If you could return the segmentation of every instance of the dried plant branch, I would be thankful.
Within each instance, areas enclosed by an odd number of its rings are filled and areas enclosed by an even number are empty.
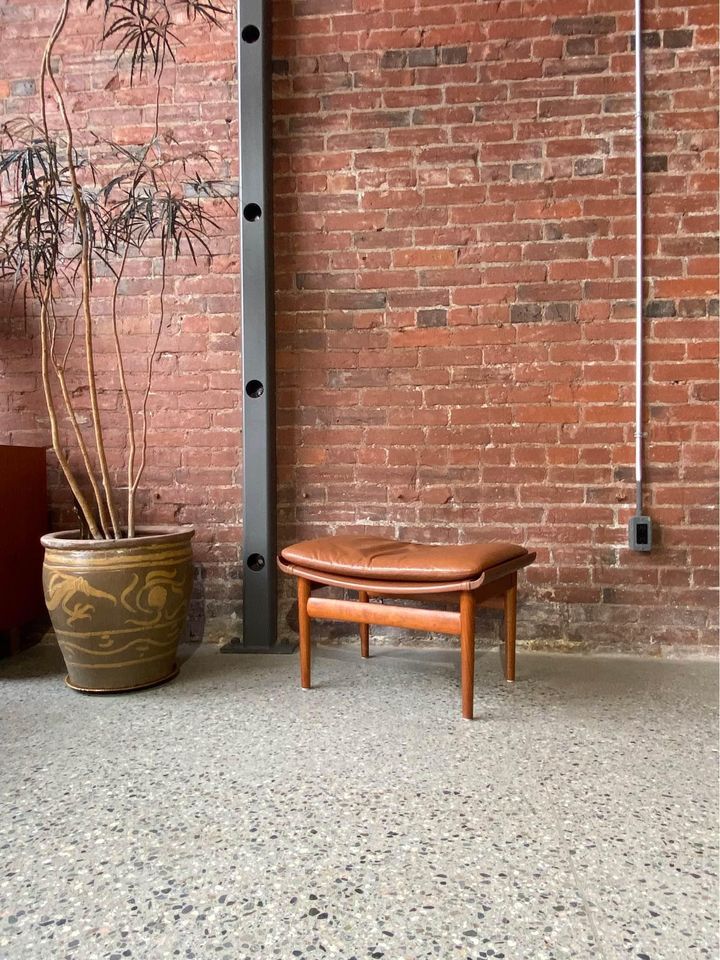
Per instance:
[[[139,147],[118,144],[90,134],[90,141],[77,148],[66,100],[54,74],[54,50],[70,23],[71,0],[58,0],[59,12],[44,51],[40,74],[40,115],[38,121],[17,119],[0,125],[0,181],[9,183],[12,195],[0,223],[0,277],[11,279],[14,290],[30,291],[41,305],[41,337],[43,376],[55,451],[92,536],[116,538],[124,535],[114,501],[98,398],[94,350],[94,271],[99,264],[113,276],[109,324],[118,368],[119,390],[126,413],[128,444],[127,481],[128,533],[135,533],[136,494],[148,459],[149,406],[158,347],[164,327],[168,258],[187,250],[196,263],[199,253],[211,255],[207,235],[219,225],[206,211],[206,199],[221,197],[212,180],[203,179],[194,167],[204,163],[212,170],[210,158],[199,151],[182,156],[173,137],[160,138],[161,82],[166,63],[174,60],[173,47],[179,42],[173,13],[182,11],[188,20],[216,27],[230,12],[213,0],[102,0],[104,18],[103,39],[115,45],[118,62],[127,66],[130,81],[152,73],[155,79],[153,135]],[[140,407],[142,431],[138,447],[137,420],[123,356],[118,312],[121,287],[130,257],[143,252],[147,242],[159,243],[161,268],[157,328],[153,331]],[[97,460],[95,466],[68,387],[66,370],[80,317],[82,326],[85,366]],[[60,445],[58,417],[51,380],[54,373],[97,507],[96,518]],[[52,291],[64,285],[79,302],[62,360],[57,356],[57,324]],[[60,113],[60,133],[50,131],[48,107],[54,98]],[[100,0],[85,0],[85,9],[98,5]]]
[[[67,415],[73,430],[87,476],[93,491],[98,511],[98,516],[103,517],[102,504],[102,494],[92,464],[86,442],[81,430],[70,392],[67,385],[66,372],[66,366],[71,344],[67,348],[61,362],[55,357],[54,342],[54,332],[57,326],[53,300],[51,295],[49,303],[49,313],[53,318],[53,334],[50,345],[49,355],[61,392]],[[76,321],[81,307],[79,306],[73,322],[73,340]],[[103,535],[107,538],[110,532],[103,526]]]
[[[48,318],[48,306],[51,294],[51,288],[47,287],[41,302],[40,322],[41,340],[41,372],[46,404],[49,416],[53,449],[73,495],[81,510],[93,538],[97,540],[105,539],[96,522],[91,509],[75,477],[60,443],[57,415],[51,388],[49,369]]]
[[[61,362],[63,370],[65,370],[72,347],[74,343],[76,332],[76,325],[80,310],[80,306],[79,305],[73,317],[71,332],[66,349]]]
[[[62,7],[52,36],[47,45],[43,63],[42,74],[48,77],[53,87],[66,134],[67,166],[77,218],[81,247],[82,308],[84,323],[85,357],[86,362],[88,386],[96,448],[104,492],[105,501],[115,539],[121,537],[121,527],[113,499],[113,494],[105,448],[99,408],[93,346],[93,324],[91,310],[91,246],[86,207],[80,186],[74,161],[73,132],[62,93],[54,75],[51,60],[53,49],[66,24],[70,0],[63,0]],[[103,529],[108,526],[105,519],[105,505],[100,512],[100,518]]]
[[[119,336],[117,310],[117,302],[119,286],[123,276],[129,253],[130,245],[126,244],[122,259],[114,281],[111,305],[111,321],[114,345],[122,398],[126,413],[128,450],[127,473],[127,528],[129,537],[134,536],[134,507],[135,489],[133,485],[136,442],[133,407],[127,383],[123,356]]]
[[[135,512],[137,488],[143,472],[146,457],[147,431],[146,405],[149,392],[149,386],[163,318],[161,313],[160,323],[152,352],[149,361],[148,388],[143,403],[142,466],[137,479],[133,478],[136,450],[136,441],[133,414],[130,400],[126,385],[122,363],[119,364],[121,383],[127,412],[129,447],[127,469],[128,484],[127,499],[127,515],[128,537],[135,536]],[[159,130],[161,75],[159,75],[156,82],[153,136],[144,157],[146,159],[151,146],[157,142]],[[116,296],[118,285],[116,284],[113,296],[114,331],[116,328]],[[141,168],[139,165],[132,185],[136,190],[140,180]],[[159,304],[161,311],[165,308],[162,290]],[[129,247],[127,243],[123,261],[123,269]]]
[[[142,423],[141,436],[141,448],[140,463],[135,477],[132,484],[128,508],[128,536],[133,536],[135,520],[134,515],[135,499],[138,486],[146,465],[148,427],[147,406],[152,384],[154,365],[161,333],[164,325],[164,299],[166,280],[166,257],[164,254],[161,258],[161,287],[159,295],[159,320],[152,349],[148,357],[147,378],[141,409],[141,419]]]

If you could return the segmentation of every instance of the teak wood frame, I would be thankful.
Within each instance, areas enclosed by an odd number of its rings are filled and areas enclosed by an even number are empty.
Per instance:
[[[517,572],[513,572],[474,588],[455,594],[437,594],[445,599],[459,597],[459,609],[446,611],[396,606],[369,602],[371,597],[398,597],[398,592],[387,589],[357,588],[358,600],[343,600],[313,596],[313,592],[327,585],[302,575],[297,576],[301,685],[303,689],[311,689],[311,619],[325,619],[359,623],[362,658],[369,658],[369,625],[378,625],[402,627],[432,631],[460,636],[461,666],[462,717],[473,720],[475,649],[475,615],[478,605],[504,610],[505,655],[504,660],[505,679],[511,682],[515,680]]]

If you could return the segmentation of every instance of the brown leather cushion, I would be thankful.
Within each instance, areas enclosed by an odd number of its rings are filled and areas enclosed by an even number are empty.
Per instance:
[[[468,580],[475,578],[490,568],[510,560],[527,555],[528,551],[519,545],[492,541],[484,543],[442,546],[403,542],[380,537],[359,535],[346,535],[304,541],[285,548],[280,554],[283,560],[307,569],[369,579],[428,582],[442,582]]]

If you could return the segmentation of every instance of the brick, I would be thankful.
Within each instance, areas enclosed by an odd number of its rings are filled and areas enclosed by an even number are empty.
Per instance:
[[[659,534],[649,557],[626,550],[626,521],[632,510],[634,335],[633,61],[631,12],[608,3],[544,6],[528,19],[517,0],[484,11],[485,4],[408,5],[404,0],[300,0],[297,9],[276,8],[273,39],[279,534],[282,542],[344,530],[391,528],[423,539],[520,538],[539,551],[522,588],[535,638],[625,644],[629,623],[638,642],[695,643],[714,612],[709,588],[717,583],[716,394],[718,353],[716,120],[712,102],[718,13],[710,4],[662,2],[646,12],[645,73],[649,124],[646,133],[646,352],[648,500]],[[167,322],[155,384],[152,444],[143,504],[150,520],[194,522],[205,600],[193,603],[194,620],[237,616],[242,585],[238,271],[237,229],[232,210],[220,207],[212,264],[182,257],[171,269]],[[215,175],[234,203],[236,126],[232,105],[233,32],[184,32],[185,47],[166,84],[171,95],[163,122],[184,148],[204,147],[221,158]],[[149,134],[150,85],[127,88],[89,41],[89,27],[80,52],[58,49],[58,73],[72,97],[80,141],[89,126],[135,143]],[[38,329],[19,314],[3,321],[0,370],[0,441],[47,443],[47,419],[38,393]],[[155,316],[158,264],[132,258],[121,297],[122,329],[129,335],[128,374],[134,390],[144,385],[144,340]],[[0,107],[9,116],[33,90],[42,43],[37,24],[25,17],[11,21],[24,55],[4,65]],[[125,445],[105,315],[112,284],[100,270],[96,279],[97,345],[111,452]],[[53,520],[61,523],[69,502],[56,467],[50,468]],[[70,297],[61,307],[64,325],[73,311]],[[78,392],[78,408],[87,415],[87,394]]]
[[[381,57],[380,64],[381,69],[392,70],[403,69],[407,64],[407,52],[404,50],[386,50]]]
[[[434,309],[427,309],[419,310],[417,316],[417,325],[420,327],[436,327],[447,326],[447,308],[436,308]]]
[[[706,300],[702,299],[681,299],[678,304],[677,312],[679,316],[688,317],[705,317],[708,313],[708,305]]]
[[[661,47],[661,35],[659,31],[644,31],[642,34],[642,46],[643,50],[648,49],[656,49]],[[631,51],[635,51],[635,39],[634,34],[629,37],[629,47]]]
[[[645,155],[643,158],[643,171],[646,173],[650,173],[667,172],[668,168],[668,159],[667,155]]]
[[[463,64],[467,62],[468,54],[468,48],[465,46],[460,46],[456,47],[445,47],[440,50],[441,62],[444,64]]]
[[[670,49],[678,49],[692,46],[693,38],[693,31],[690,29],[679,29],[675,30],[665,30],[663,33],[663,47]]]
[[[437,48],[418,48],[407,51],[407,63],[409,67],[420,67],[435,66],[437,62]]]
[[[604,167],[604,161],[600,158],[582,158],[574,162],[574,171],[577,176],[593,176],[602,174]]]
[[[646,303],[645,310],[646,317],[674,317],[677,313],[675,302],[672,300],[654,300]]]
[[[415,248],[408,250],[399,250],[393,254],[393,263],[397,266],[413,266],[417,267],[434,266],[452,266],[455,262],[455,254],[453,250],[440,248],[432,249]]]
[[[569,36],[592,35],[608,35],[616,30],[616,21],[614,17],[608,16],[586,16],[584,17],[572,17],[560,18],[555,21],[552,28],[554,33]]]
[[[550,302],[545,304],[544,311],[545,319],[550,322],[559,322],[576,320],[576,304],[567,302]]]
[[[524,303],[522,304],[512,304],[511,309],[510,316],[513,323],[539,322],[542,318],[542,305],[534,303]]]
[[[594,56],[597,52],[597,42],[595,38],[587,36],[585,37],[574,37],[568,40],[565,47],[568,56]]]
[[[512,165],[511,170],[511,175],[513,179],[524,181],[531,181],[541,179],[542,175],[542,165],[539,163],[517,163]]]
[[[12,96],[17,97],[27,97],[34,96],[37,92],[37,87],[35,79],[21,79],[12,81],[10,91]]]
[[[337,292],[333,294],[332,301],[333,305],[336,309],[365,311],[372,310],[372,311],[383,310],[387,304],[387,296],[384,292],[376,291],[360,292],[362,291],[350,291],[346,292]]]
[[[353,6],[352,0],[319,0],[294,0],[293,9],[295,16],[300,17],[323,16],[321,15],[348,13],[352,12]]]

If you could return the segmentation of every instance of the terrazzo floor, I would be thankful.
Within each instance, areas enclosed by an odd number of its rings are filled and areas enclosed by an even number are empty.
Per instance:
[[[548,960],[552,958],[670,960],[718,957],[717,831],[718,827],[717,665],[710,663],[519,653],[517,684],[503,683],[497,651],[478,651],[475,722],[460,720],[457,652],[382,648],[365,663],[353,649],[329,648],[316,650],[313,692],[298,690],[296,656],[233,656],[209,647],[188,649],[179,678],[170,685],[131,695],[90,698],[64,688],[59,653],[43,644],[0,664],[0,959],[5,960],[240,960],[340,958],[402,960]]]

